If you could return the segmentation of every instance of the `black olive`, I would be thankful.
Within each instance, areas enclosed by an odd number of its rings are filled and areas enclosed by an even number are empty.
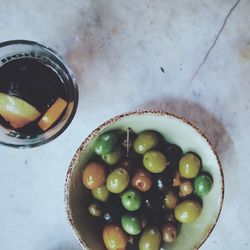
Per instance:
[[[161,209],[162,210],[159,210],[155,212],[149,214],[148,217],[149,221],[147,222],[151,225],[153,225],[157,227],[161,225],[163,222],[164,224],[164,219],[165,211]]]
[[[124,213],[124,209],[123,208],[119,197],[115,196],[111,196],[109,202],[104,205],[103,212],[103,218],[106,222],[110,222],[111,223],[120,221],[121,218]]]
[[[139,242],[140,236],[138,235],[135,236],[129,235],[128,242],[126,249],[127,250],[138,250],[139,248]]]
[[[107,206],[109,207],[105,207],[103,213],[103,219],[108,222],[112,222],[111,223],[119,221],[122,215],[121,211],[114,206]]]
[[[151,190],[151,191],[145,193],[144,196],[144,208],[149,211],[156,211],[162,209],[164,205],[163,204],[163,198],[162,193],[159,192],[155,190]]]
[[[168,223],[176,223],[176,219],[174,214],[174,210],[167,210],[165,214],[164,215],[164,221],[166,221]]]
[[[174,144],[168,144],[164,147],[163,151],[168,161],[170,166],[177,168],[179,164],[179,162],[183,154],[183,153],[182,149],[178,146]]]
[[[161,192],[166,191],[169,186],[171,186],[172,182],[173,176],[171,173],[167,173],[170,172],[168,169],[163,172],[164,173],[154,175],[153,186],[154,190],[155,188],[156,190]]]
[[[158,191],[163,192],[167,190],[168,188],[172,186],[174,175],[175,177],[175,169],[172,165],[168,165],[165,171],[159,174],[155,174],[154,177],[153,184],[153,188],[157,190]]]

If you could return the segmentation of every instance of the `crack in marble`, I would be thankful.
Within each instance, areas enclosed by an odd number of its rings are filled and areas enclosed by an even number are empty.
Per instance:
[[[211,52],[215,46],[218,40],[226,25],[228,20],[232,13],[239,4],[241,0],[237,0],[236,2],[229,11],[226,17],[225,18],[223,23],[212,44],[206,53],[204,58],[194,73],[189,81],[188,85],[190,85],[195,78],[198,74],[201,68],[205,63]]]

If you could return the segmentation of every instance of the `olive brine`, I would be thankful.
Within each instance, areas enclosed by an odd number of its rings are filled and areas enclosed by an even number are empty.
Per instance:
[[[212,178],[209,173],[203,172],[201,158],[193,152],[184,153],[180,147],[165,140],[163,136],[155,131],[144,131],[136,135],[130,128],[125,131],[116,130],[103,133],[96,140],[93,147],[94,153],[90,160],[84,167],[82,178],[83,185],[92,192],[88,210],[91,216],[99,218],[102,226],[102,234],[103,242],[108,250],[123,250],[128,249],[151,250],[158,250],[164,244],[174,242],[180,233],[182,224],[194,222],[202,212],[202,199],[208,194],[212,187]]]
[[[69,100],[65,83],[66,79],[49,60],[27,57],[28,58],[23,57],[5,62],[0,68],[0,124],[7,129],[13,130],[10,135],[25,138],[32,137],[42,133],[59,122],[62,115],[68,104]]]

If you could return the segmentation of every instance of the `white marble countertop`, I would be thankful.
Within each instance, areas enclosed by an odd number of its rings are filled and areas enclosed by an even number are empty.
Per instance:
[[[76,116],[69,128],[56,140],[44,146],[28,150],[19,150],[0,146],[0,190],[1,195],[0,212],[0,250],[79,250],[80,248],[67,222],[64,207],[64,182],[67,169],[73,155],[81,141],[99,124],[117,114],[138,109],[161,109],[185,116],[206,132],[218,151],[222,162],[225,176],[225,200],[223,210],[217,225],[211,236],[202,247],[203,250],[240,249],[250,249],[249,222],[250,199],[249,184],[250,169],[249,165],[250,83],[250,0],[203,0],[168,0],[144,0],[138,1],[108,0],[59,0],[0,0],[0,40],[21,39],[34,40],[53,48],[63,55],[76,74],[80,91],[80,102]]]

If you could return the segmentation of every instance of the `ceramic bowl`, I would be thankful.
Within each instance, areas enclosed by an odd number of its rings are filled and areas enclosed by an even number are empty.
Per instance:
[[[181,147],[184,152],[191,151],[195,152],[201,157],[203,164],[203,169],[211,174],[213,178],[213,185],[211,191],[203,200],[203,207],[202,212],[198,219],[192,223],[183,225],[181,232],[174,244],[167,244],[166,250],[186,250],[197,249],[204,243],[211,233],[218,219],[222,207],[224,192],[224,185],[223,174],[219,159],[213,147],[205,135],[199,129],[183,118],[165,112],[157,111],[138,111],[136,112],[128,113],[117,116],[109,120],[101,125],[96,129],[83,141],[73,158],[67,174],[65,189],[65,200],[68,219],[83,249],[100,250],[105,250],[102,240],[102,236],[100,227],[93,218],[88,213],[87,205],[89,198],[89,191],[84,188],[81,181],[82,172],[93,151],[93,145],[98,135],[108,130],[132,128],[137,133],[146,130],[155,130],[162,134],[169,141],[175,143]]]

